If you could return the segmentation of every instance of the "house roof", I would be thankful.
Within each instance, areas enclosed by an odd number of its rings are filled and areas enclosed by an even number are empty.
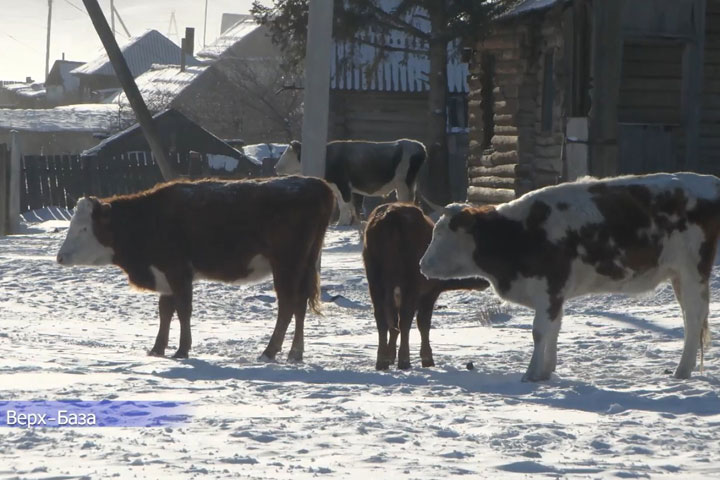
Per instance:
[[[251,34],[261,28],[260,24],[256,23],[251,15],[236,15],[239,19],[235,24],[226,30],[211,44],[207,46],[202,50],[197,53],[197,58],[202,59],[213,60],[218,58],[231,48],[246,38]]]
[[[172,146],[175,151],[182,152],[194,151],[205,154],[223,155],[237,159],[244,163],[246,170],[255,171],[258,167],[240,151],[232,147],[175,109],[168,109],[153,116],[154,122],[162,141],[165,146]],[[107,138],[94,147],[83,152],[82,156],[109,155],[121,154],[131,151],[149,151],[149,146],[139,124],[136,124]]]
[[[41,82],[36,82],[34,83],[25,83],[5,84],[2,88],[13,93],[14,94],[19,97],[23,97],[28,99],[44,97],[46,93],[45,84]]]
[[[200,76],[207,70],[208,66],[190,66],[181,71],[179,65],[153,65],[148,70],[136,79],[136,84],[146,103],[151,105],[161,103],[168,104],[180,94],[183,90]],[[108,100],[109,103],[123,104],[127,105],[129,103],[123,91],[119,93]]]
[[[130,39],[121,49],[132,75],[136,77],[146,71],[154,64],[178,64],[181,59],[181,49],[176,44],[156,30],[149,30],[140,36]],[[98,75],[115,76],[114,70],[107,55],[104,51],[97,58],[71,71],[75,75]],[[186,54],[186,65],[196,65],[200,63],[193,57]]]
[[[510,8],[499,17],[501,20],[504,19],[514,18],[531,12],[543,10],[550,8],[556,4],[561,2],[565,2],[568,0],[521,0]]]
[[[83,104],[58,107],[51,109],[0,109],[0,130],[10,130],[44,132],[101,132],[108,133],[117,129],[120,113],[117,105],[97,104]]]
[[[56,60],[48,75],[46,82],[46,85],[69,85],[74,86],[79,83],[77,77],[69,73],[77,67],[81,66],[85,63],[81,62],[64,60]]]

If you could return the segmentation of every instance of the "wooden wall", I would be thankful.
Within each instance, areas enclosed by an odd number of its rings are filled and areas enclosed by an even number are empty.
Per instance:
[[[703,109],[700,130],[700,166],[705,171],[720,175],[720,0],[707,0],[704,82],[702,105]]]
[[[378,141],[394,140],[400,138],[410,138],[422,140],[427,136],[428,97],[426,93],[369,92],[345,91],[334,90],[330,96],[330,114],[328,132],[328,140],[356,139]]]
[[[563,148],[565,121],[565,97],[569,80],[565,66],[567,62],[564,45],[564,21],[561,8],[555,8],[547,12],[525,16],[518,20],[495,25],[494,29],[487,39],[479,44],[471,68],[469,105],[470,125],[470,139],[468,200],[477,204],[496,204],[511,200],[534,189],[558,183],[563,175]],[[488,117],[488,108],[492,111],[493,125],[486,125],[484,119]],[[495,60],[489,62],[482,59],[488,55]],[[489,145],[485,145],[487,137],[491,138]],[[488,72],[493,80],[488,82]]]

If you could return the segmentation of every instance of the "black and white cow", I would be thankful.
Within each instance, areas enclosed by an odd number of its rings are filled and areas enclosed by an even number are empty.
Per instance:
[[[383,142],[359,141],[335,141],[327,143],[325,178],[334,190],[340,212],[338,223],[342,225],[350,224],[354,219],[358,219],[358,214],[352,197],[353,193],[369,196],[385,196],[395,190],[398,202],[413,202],[415,195],[418,173],[427,156],[426,148],[421,142],[407,139],[400,139],[395,141]],[[301,144],[297,141],[293,141],[277,162],[275,169],[279,175],[299,174],[301,170]]]
[[[459,278],[482,276],[489,280],[500,297],[536,310],[533,325],[534,351],[524,381],[548,380],[556,366],[557,341],[565,300],[591,293],[613,292],[633,294],[652,290],[661,282],[670,280],[683,313],[685,330],[684,350],[674,377],[689,378],[695,366],[698,349],[708,344],[709,279],[720,234],[720,179],[713,176],[679,173],[623,177],[606,180],[587,179],[537,190],[496,208],[491,206],[478,207],[456,204],[448,207],[434,228],[432,241],[421,261],[421,273],[432,278]]]

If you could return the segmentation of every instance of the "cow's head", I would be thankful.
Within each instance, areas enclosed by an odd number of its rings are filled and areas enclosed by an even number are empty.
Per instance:
[[[94,197],[85,197],[78,201],[65,239],[57,255],[57,262],[65,266],[84,265],[106,265],[112,262],[114,251],[110,246],[110,237],[109,228],[111,208],[111,204],[102,202]]]
[[[444,208],[443,214],[435,225],[431,242],[420,262],[420,270],[426,277],[442,279],[465,278],[482,276],[480,271],[473,257],[476,247],[474,233],[476,229],[476,215],[482,215],[483,213],[468,205],[462,204],[452,204]]]
[[[275,170],[278,175],[289,175],[300,174],[302,170],[301,167],[301,143],[297,141],[292,141],[281,156],[275,166]]]

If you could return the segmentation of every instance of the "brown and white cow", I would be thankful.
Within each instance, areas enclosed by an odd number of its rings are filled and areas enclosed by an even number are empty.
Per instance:
[[[174,358],[186,358],[191,347],[191,322],[193,279],[206,279],[235,283],[258,281],[272,275],[278,300],[277,322],[270,341],[261,358],[272,360],[281,348],[288,326],[294,314],[296,328],[288,360],[301,361],[304,349],[303,328],[307,305],[317,311],[319,290],[319,278],[316,264],[333,208],[333,192],[324,180],[295,176],[278,179],[238,181],[208,180],[164,183],[144,192],[101,200],[93,197],[79,199],[65,240],[56,258],[61,265],[117,265],[127,273],[130,283],[140,288],[160,292],[159,307],[160,325],[155,344],[149,354],[163,356],[167,346],[171,319],[176,311],[180,322],[180,343]]]
[[[401,339],[397,368],[404,369],[410,368],[409,347],[409,333],[413,319],[417,312],[417,325],[421,335],[421,347],[420,354],[423,367],[434,366],[429,337],[432,314],[436,300],[443,291],[461,289],[474,289],[483,290],[489,286],[487,281],[481,278],[457,280],[429,280],[420,273],[419,262],[431,240],[434,223],[415,205],[395,203],[381,205],[374,209],[369,218],[365,233],[363,256],[379,337],[376,366],[378,370],[386,369],[395,362],[398,331]]]
[[[547,380],[556,367],[556,350],[564,303],[567,299],[591,293],[613,292],[630,294],[650,291],[663,281],[670,280],[683,313],[685,334],[683,354],[674,374],[676,378],[689,378],[695,366],[698,348],[708,344],[709,279],[720,233],[720,179],[713,176],[680,173],[622,177],[606,180],[587,179],[537,190],[498,207],[473,207],[458,204],[448,207],[434,229],[432,242],[421,262],[421,270],[427,276],[437,278],[460,278],[479,275],[489,279],[501,298],[535,309],[533,328],[534,351],[524,381]]]

